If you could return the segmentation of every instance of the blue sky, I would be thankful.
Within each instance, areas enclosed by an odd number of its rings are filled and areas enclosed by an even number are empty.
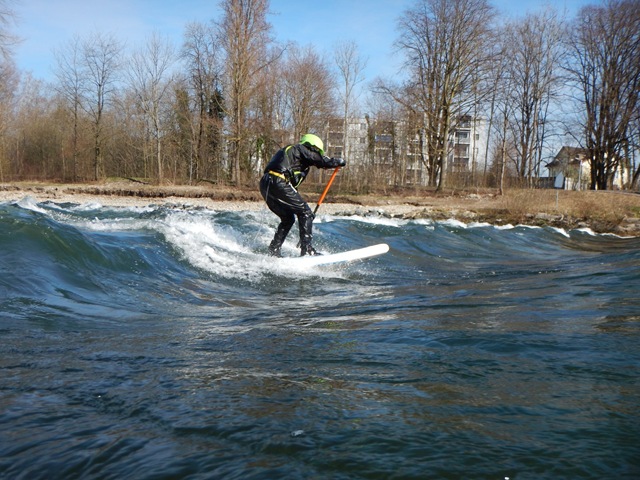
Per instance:
[[[14,8],[19,20],[14,32],[24,40],[15,50],[15,58],[19,69],[30,72],[38,79],[53,80],[54,48],[59,49],[75,35],[85,36],[96,31],[113,34],[131,48],[141,45],[154,30],[170,37],[177,46],[181,44],[185,25],[193,21],[206,22],[220,16],[219,0],[16,0]],[[398,17],[416,1],[414,0],[283,0],[270,0],[272,14],[268,19],[274,28],[274,33],[279,41],[293,40],[302,45],[313,44],[318,51],[329,53],[337,42],[354,40],[358,45],[361,55],[368,58],[368,68],[364,73],[368,82],[378,76],[389,77],[398,72],[399,60],[393,51],[393,43],[397,35],[396,24]],[[538,0],[489,0],[505,17],[518,17],[529,11],[538,11],[550,2]],[[572,16],[583,5],[600,3],[599,0],[556,0],[551,3],[558,9],[565,7]]]

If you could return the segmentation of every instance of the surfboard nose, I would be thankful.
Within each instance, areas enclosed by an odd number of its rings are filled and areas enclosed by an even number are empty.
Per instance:
[[[382,243],[358,249],[332,254],[325,254],[317,256],[304,256],[300,257],[286,258],[285,261],[292,262],[296,265],[305,266],[312,266],[333,264],[354,261],[364,259],[383,254],[388,252],[389,248],[388,244]]]

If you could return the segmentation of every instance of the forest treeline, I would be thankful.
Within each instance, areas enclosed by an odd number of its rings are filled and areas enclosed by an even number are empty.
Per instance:
[[[502,186],[506,180],[532,186],[563,143],[587,149],[591,163],[591,189],[609,189],[614,175],[624,174],[624,188],[637,189],[640,173],[640,0],[606,0],[582,7],[572,19],[549,7],[516,19],[502,19],[488,0],[419,0],[397,17],[398,37],[391,41],[405,64],[399,79],[363,78],[367,60],[354,40],[340,40],[331,52],[319,52],[316,46],[276,42],[269,20],[269,0],[222,0],[211,21],[186,24],[181,44],[175,45],[158,31],[133,51],[125,51],[125,41],[101,30],[85,37],[74,35],[65,44],[53,46],[55,81],[48,83],[16,69],[11,48],[16,36],[10,30],[11,0],[0,0],[0,181],[39,180],[82,182],[122,176],[157,183],[192,184],[205,182],[241,185],[255,182],[273,152],[310,131],[325,137],[329,121],[365,118],[374,133],[376,126],[396,121],[419,147],[418,166],[428,187],[446,188],[460,180],[451,170],[452,135],[460,118],[483,118],[486,125],[486,150],[474,153],[487,168],[464,174],[465,182],[480,186]],[[341,176],[355,190],[377,187],[401,187],[405,176],[394,173],[408,164],[399,150],[381,166],[372,147],[365,154],[349,158],[349,140],[345,134],[343,151],[349,163]]]

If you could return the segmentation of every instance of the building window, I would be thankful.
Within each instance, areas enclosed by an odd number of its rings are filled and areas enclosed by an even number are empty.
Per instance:
[[[343,138],[343,137],[342,133],[338,132],[330,132],[329,135],[329,143],[333,145],[340,144],[342,144]]]
[[[469,146],[467,145],[456,145],[454,149],[454,155],[456,158],[461,157],[468,157],[469,155]]]
[[[392,135],[390,134],[379,134],[375,136],[375,140],[376,142],[380,142],[391,143],[392,141]]]

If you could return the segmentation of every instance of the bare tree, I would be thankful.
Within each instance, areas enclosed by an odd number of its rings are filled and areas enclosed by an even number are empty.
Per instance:
[[[15,12],[12,7],[13,0],[0,0],[0,56],[6,61],[10,59],[13,54],[13,48],[19,43],[19,38],[10,30],[16,18]]]
[[[298,138],[306,132],[321,132],[326,122],[334,111],[334,104],[332,93],[335,84],[326,61],[317,53],[313,47],[309,46],[302,49],[293,46],[289,51],[289,55],[286,61],[284,82],[285,84],[287,104],[290,115],[294,137]]]
[[[266,18],[269,8],[269,0],[223,0],[221,4],[223,11],[223,18],[219,26],[222,45],[226,54],[227,80],[228,84],[227,113],[230,122],[229,129],[229,142],[231,166],[231,180],[238,184],[242,179],[242,172],[248,169],[248,146],[250,133],[247,127],[247,112],[254,89],[256,76],[267,65],[266,50],[272,40],[270,33],[271,27]]]
[[[83,67],[81,63],[81,41],[78,36],[74,36],[62,49],[55,50],[54,54],[57,64],[55,72],[58,81],[55,88],[64,100],[66,108],[71,112],[72,120],[72,175],[74,180],[78,180],[79,170],[78,160],[79,158],[79,128],[80,118],[79,116],[81,107],[83,83]]]
[[[504,194],[504,186],[505,174],[507,170],[508,151],[508,146],[510,142],[510,138],[509,119],[512,118],[512,110],[513,106],[506,98],[501,101],[497,101],[496,108],[500,122],[496,126],[497,135],[500,143],[499,152],[496,159],[496,174],[499,192],[500,196]],[[508,91],[511,87],[513,80],[510,75],[505,73],[505,68],[501,68],[498,72],[497,82],[496,87],[502,87],[503,91]],[[503,63],[508,63],[507,57],[503,57]]]
[[[419,0],[414,7],[406,11],[399,23],[401,35],[396,44],[406,56],[406,66],[411,76],[404,88],[405,96],[396,98],[417,113],[423,114],[425,137],[431,182],[437,181],[438,189],[444,188],[446,181],[449,135],[453,124],[471,104],[475,95],[473,86],[490,50],[490,29],[493,17],[493,10],[485,0]],[[414,104],[406,104],[408,98]]]
[[[482,175],[486,186],[488,178],[489,155],[494,124],[497,120],[496,116],[501,102],[505,100],[505,92],[509,90],[501,87],[505,77],[506,64],[505,57],[503,53],[504,47],[501,43],[500,39],[504,38],[499,28],[495,33],[497,41],[493,48],[494,53],[487,65],[487,74],[485,78],[486,88],[490,93],[486,99],[486,103],[482,101],[480,107],[487,120],[486,138],[485,149],[483,156],[483,170]]]
[[[339,94],[343,109],[343,128],[344,136],[343,140],[344,152],[345,157],[350,158],[350,143],[348,133],[348,127],[349,119],[352,115],[352,110],[355,103],[357,101],[358,95],[355,89],[365,78],[363,74],[367,64],[367,60],[359,55],[357,44],[353,41],[339,43],[335,49],[334,59],[338,69],[341,86],[339,90]]]
[[[101,33],[97,33],[85,39],[82,45],[82,56],[81,60],[83,71],[82,75],[83,81],[82,92],[83,100],[82,105],[84,110],[91,116],[93,129],[94,159],[94,179],[98,180],[102,174],[103,164],[103,123],[105,110],[115,95],[115,87],[118,79],[117,75],[121,66],[122,44],[111,35]]]
[[[251,124],[256,136],[255,148],[252,154],[252,165],[256,171],[262,171],[265,164],[278,149],[292,141],[290,132],[287,128],[288,123],[287,104],[285,81],[286,77],[284,64],[280,55],[280,50],[270,53],[276,56],[265,69],[261,70],[256,79],[256,90],[251,103]]]
[[[513,163],[518,177],[530,181],[538,171],[542,156],[542,151],[546,132],[545,127],[549,121],[547,114],[553,99],[557,97],[562,83],[558,72],[561,66],[563,52],[562,45],[564,28],[555,11],[549,8],[542,13],[529,15],[508,25],[504,30],[503,53],[507,58],[505,64],[510,82],[510,88],[503,91],[507,101],[512,104],[509,125],[514,141],[514,157],[510,159]]]
[[[157,182],[161,183],[163,179],[162,142],[162,109],[168,102],[168,98],[172,92],[172,75],[171,68],[175,60],[174,48],[166,38],[162,38],[158,33],[153,33],[143,48],[133,53],[128,71],[129,84],[133,92],[138,106],[144,115],[154,140]]]
[[[3,169],[5,145],[6,138],[5,133],[7,128],[11,107],[12,98],[17,82],[17,74],[15,65],[12,60],[13,48],[17,43],[18,39],[11,31],[11,26],[15,19],[15,14],[11,6],[13,0],[0,0],[0,138],[2,141],[2,152],[0,152],[0,180],[3,176],[4,168]]]
[[[567,68],[582,96],[581,100],[584,116],[580,121],[585,137],[585,144],[591,159],[591,189],[608,189],[625,153],[624,148],[629,142],[630,126],[637,118],[640,105],[640,0],[605,0],[602,5],[585,7],[581,9],[571,30],[570,44],[571,61]]]
[[[10,123],[14,117],[15,92],[18,87],[19,79],[18,73],[14,63],[8,60],[0,63],[0,179],[2,181],[5,169],[3,165],[5,162],[7,147],[7,138],[6,134]]]
[[[629,145],[631,154],[629,159],[631,164],[631,177],[629,187],[631,189],[637,189],[640,179],[640,158],[637,157],[640,155],[640,113],[639,111],[632,123],[630,129],[630,141]]]
[[[21,178],[35,178],[60,179],[64,171],[64,167],[60,162],[60,152],[59,129],[53,120],[55,108],[55,99],[51,99],[48,89],[44,81],[34,78],[29,74],[25,74],[21,80],[20,88],[17,94],[16,112],[11,124],[16,136],[12,151],[13,163],[13,172]]]
[[[186,62],[186,74],[190,92],[195,104],[196,120],[192,127],[192,135],[195,145],[190,156],[189,165],[189,178],[190,182],[204,174],[207,166],[215,163],[215,179],[218,179],[218,168],[221,164],[222,142],[222,123],[224,115],[224,106],[222,80],[223,74],[222,47],[216,36],[214,26],[197,23],[192,23],[186,26],[185,41],[182,48],[182,57]]]
[[[496,32],[495,54],[491,59],[488,80],[492,85],[489,103],[489,119],[487,133],[487,140],[485,152],[485,175],[488,161],[491,142],[489,140],[494,129],[499,143],[493,164],[494,172],[500,196],[504,194],[504,180],[507,162],[508,144],[510,138],[509,119],[513,117],[512,110],[514,106],[507,93],[510,92],[513,80],[510,74],[509,65],[510,59],[505,53],[509,42],[501,29]]]

